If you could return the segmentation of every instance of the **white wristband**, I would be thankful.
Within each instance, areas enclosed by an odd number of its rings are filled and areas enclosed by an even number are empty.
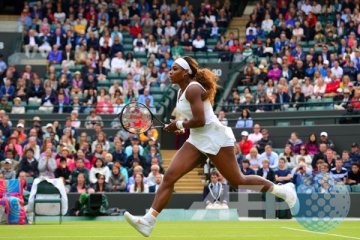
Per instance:
[[[184,129],[183,125],[183,121],[177,121],[176,123],[176,127],[180,130]]]

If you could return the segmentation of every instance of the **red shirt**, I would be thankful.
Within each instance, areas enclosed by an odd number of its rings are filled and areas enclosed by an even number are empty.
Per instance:
[[[250,150],[253,146],[253,145],[252,141],[248,140],[244,141],[240,141],[239,145],[241,149],[242,154],[245,155],[249,154]]]
[[[351,103],[354,109],[360,109],[360,99],[352,98]]]

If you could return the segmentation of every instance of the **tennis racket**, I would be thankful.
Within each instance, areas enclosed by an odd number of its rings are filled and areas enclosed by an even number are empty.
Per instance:
[[[119,116],[120,123],[124,129],[128,132],[136,134],[140,134],[145,132],[149,130],[153,125],[154,121],[154,118],[159,124],[160,122],[161,126],[154,126],[157,127],[164,127],[166,123],[164,123],[155,116],[154,115],[148,107],[141,103],[135,102],[131,102],[133,103],[126,104],[120,113]]]

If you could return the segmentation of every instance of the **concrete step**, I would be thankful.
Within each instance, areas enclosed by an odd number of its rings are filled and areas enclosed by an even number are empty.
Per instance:
[[[203,191],[203,187],[175,187],[175,192],[181,192],[186,193],[190,192],[197,193],[201,193]]]

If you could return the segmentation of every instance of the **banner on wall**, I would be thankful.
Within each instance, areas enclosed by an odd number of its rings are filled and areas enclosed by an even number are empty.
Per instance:
[[[229,62],[223,62],[219,63],[211,63],[203,64],[203,68],[204,67],[211,69],[219,78],[219,80],[218,85],[223,86],[224,86],[224,84],[227,79],[227,78],[229,71]]]

